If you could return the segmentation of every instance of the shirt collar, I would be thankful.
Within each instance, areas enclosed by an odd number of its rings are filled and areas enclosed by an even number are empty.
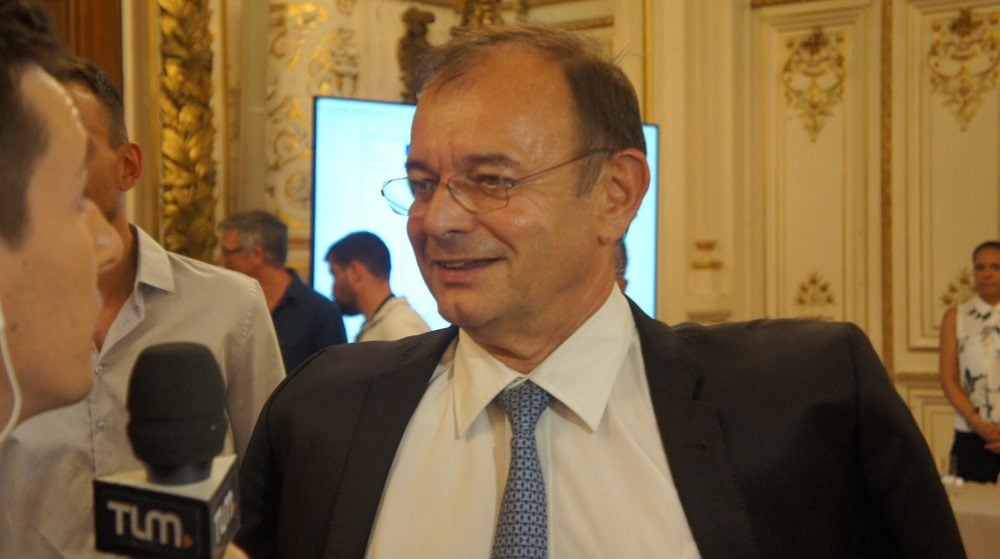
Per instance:
[[[464,435],[478,416],[500,391],[513,382],[527,378],[541,387],[582,421],[592,431],[597,429],[607,405],[612,388],[630,347],[637,342],[637,334],[628,301],[616,286],[602,307],[527,376],[514,371],[491,355],[471,338],[464,330],[460,329],[454,363],[454,380],[452,384],[456,433],[460,437]]]
[[[169,292],[173,292],[175,288],[172,272],[167,252],[151,237],[140,228],[134,225],[129,225],[135,237],[138,249],[138,259],[134,292],[138,292],[140,284],[148,285]]]

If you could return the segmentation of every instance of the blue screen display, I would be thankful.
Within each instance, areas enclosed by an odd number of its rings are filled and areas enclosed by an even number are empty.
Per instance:
[[[392,268],[390,282],[394,294],[406,297],[413,307],[433,329],[447,326],[421,276],[406,233],[406,218],[392,212],[381,195],[381,184],[390,179],[405,176],[404,165],[410,138],[410,128],[415,106],[405,104],[332,97],[316,97],[314,108],[313,183],[313,209],[311,239],[311,285],[317,292],[332,298],[333,279],[324,257],[330,245],[351,232],[366,230],[378,235],[390,249]],[[658,127],[644,124],[652,183],[625,240],[629,261],[626,273],[628,284],[626,293],[647,313],[655,317],[657,254],[657,178]],[[345,318],[348,340],[353,342],[364,320],[362,315]]]

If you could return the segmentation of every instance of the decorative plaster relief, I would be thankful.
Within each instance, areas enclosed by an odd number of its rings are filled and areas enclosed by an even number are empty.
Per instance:
[[[945,106],[949,107],[961,130],[965,131],[987,93],[996,87],[998,78],[998,61],[1000,57],[1000,14],[995,13],[987,17],[973,14],[972,8],[963,8],[955,19],[948,21],[940,20],[932,22],[931,44],[927,56],[927,62],[931,72],[932,93],[943,95]]]
[[[825,118],[831,116],[833,107],[842,101],[846,72],[845,59],[838,46],[844,43],[843,33],[835,33],[831,39],[821,28],[817,28],[810,34],[800,39],[790,38],[785,42],[790,54],[782,69],[781,78],[785,88],[786,101],[792,107],[798,110],[810,139],[815,142],[823,127]]]
[[[812,272],[805,280],[801,282],[793,302],[798,311],[799,317],[829,320],[833,318],[832,309],[836,303],[836,299],[830,284],[817,272]]]
[[[946,286],[945,291],[940,297],[941,303],[946,307],[956,306],[962,303],[976,295],[974,284],[971,272],[967,269],[963,269],[955,276],[955,280],[951,282]]]

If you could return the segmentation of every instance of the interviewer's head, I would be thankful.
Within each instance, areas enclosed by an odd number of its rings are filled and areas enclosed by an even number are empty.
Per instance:
[[[91,335],[99,307],[96,285],[97,268],[117,260],[122,244],[92,203],[83,198],[88,143],[72,101],[47,70],[57,67],[63,54],[45,11],[38,3],[21,0],[4,0],[0,12],[0,170],[0,290],[9,360],[4,360],[0,394],[0,428],[6,424],[16,395],[6,380],[13,368],[23,397],[20,421],[45,410],[74,402],[87,394],[94,378],[90,363]]]

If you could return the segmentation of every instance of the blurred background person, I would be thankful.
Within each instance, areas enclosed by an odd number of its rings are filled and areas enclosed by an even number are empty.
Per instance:
[[[397,297],[392,294],[389,280],[391,268],[391,260],[388,248],[379,237],[369,232],[362,231],[350,234],[330,246],[325,258],[334,278],[333,296],[343,312],[348,315],[363,314],[366,319],[355,341],[394,340],[430,330],[422,318],[412,308],[404,297]]]
[[[261,209],[231,214],[220,223],[220,250],[219,263],[227,268],[250,276],[260,283],[277,335],[286,372],[290,373],[312,354],[328,346],[345,343],[346,336],[341,314],[336,305],[303,283],[295,271],[286,267],[288,244],[288,230],[286,224],[272,214]]]
[[[995,483],[1000,473],[1000,241],[990,240],[977,245],[972,255],[974,281],[976,296],[945,312],[940,326],[940,380],[945,394],[956,412],[954,441],[950,452],[951,462],[949,473],[970,481]]]
[[[57,76],[75,104],[90,142],[84,190],[119,236],[124,248],[122,259],[99,275],[98,285],[103,301],[89,351],[95,384],[85,400],[26,421],[11,434],[0,460],[0,527],[0,557],[99,557],[94,545],[93,478],[142,468],[142,464],[134,455],[127,436],[126,394],[137,355],[148,346],[166,342],[196,342],[209,347],[220,366],[226,386],[226,409],[230,426],[222,453],[242,455],[264,401],[284,375],[279,349],[259,284],[249,278],[163,249],[154,239],[126,219],[124,194],[136,185],[142,170],[142,149],[128,138],[121,96],[106,74],[89,60],[70,59],[60,66]],[[63,314],[71,313],[71,306],[39,301],[31,309],[56,308]],[[44,245],[47,251],[76,239],[53,239]]]
[[[6,1],[0,7],[0,170],[0,289],[0,447],[13,426],[46,410],[75,402],[87,395],[95,377],[90,362],[90,334],[100,306],[96,283],[98,268],[110,266],[121,256],[121,242],[93,204],[82,197],[86,174],[87,138],[73,104],[62,86],[44,69],[53,66],[63,54],[44,9],[35,2]]]

